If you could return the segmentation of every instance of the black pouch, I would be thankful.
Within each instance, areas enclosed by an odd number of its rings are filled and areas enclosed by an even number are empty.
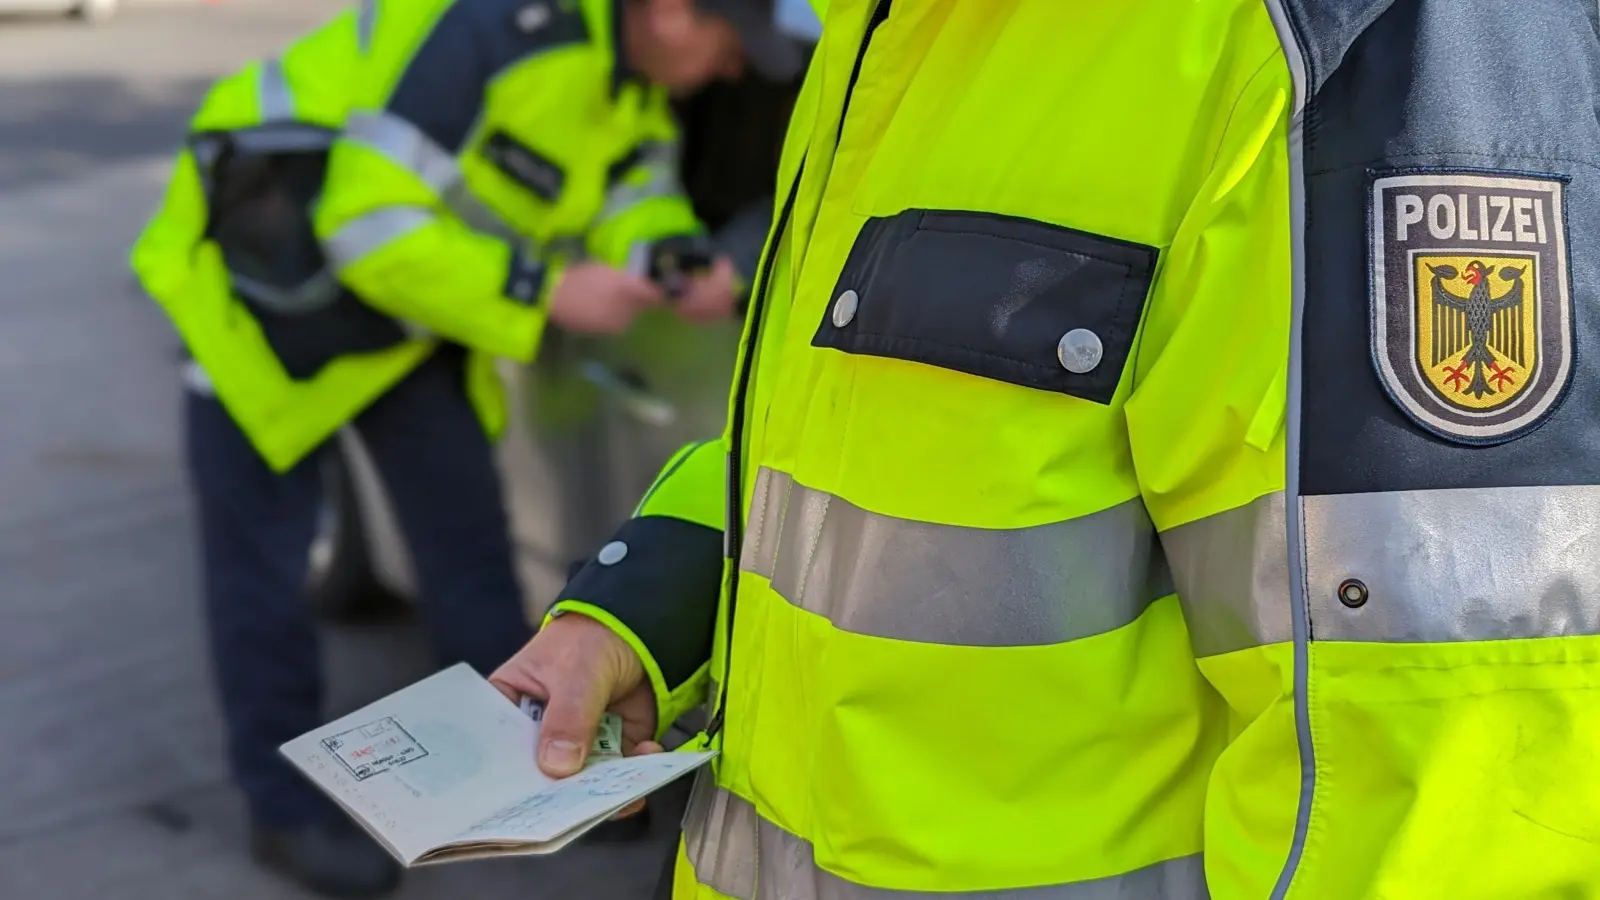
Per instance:
[[[292,379],[311,379],[337,356],[384,349],[402,342],[407,334],[396,320],[366,305],[337,281],[314,234],[310,210],[323,185],[332,133],[308,125],[270,126],[238,132],[195,135],[190,142],[207,190],[209,216],[206,236],[217,243],[232,278],[234,291],[260,325],[265,338]]]
[[[1106,405],[1111,401],[1131,351],[1155,268],[1157,248],[1035,221],[987,213],[911,210],[893,216],[872,219],[863,227],[840,274],[832,301],[811,342],[815,346],[922,363],[1030,388],[1059,392]]]

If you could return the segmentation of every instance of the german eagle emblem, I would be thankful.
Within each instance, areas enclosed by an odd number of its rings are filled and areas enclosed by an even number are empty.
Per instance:
[[[1432,320],[1431,365],[1442,366],[1458,353],[1463,353],[1459,366],[1447,367],[1446,386],[1479,400],[1517,383],[1526,361],[1523,309],[1525,294],[1523,275],[1527,267],[1501,266],[1498,275],[1510,286],[1498,297],[1491,296],[1491,269],[1480,260],[1472,260],[1461,274],[1451,265],[1434,266],[1424,262],[1431,275]],[[1452,291],[1448,283],[1459,277],[1472,287],[1465,297]]]

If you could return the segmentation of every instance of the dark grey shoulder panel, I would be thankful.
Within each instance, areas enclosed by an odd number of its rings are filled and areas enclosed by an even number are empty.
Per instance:
[[[1396,4],[1397,0],[1266,0],[1270,4],[1285,9],[1299,36],[1310,85],[1313,90],[1321,86],[1327,75],[1337,68],[1345,53],[1390,6]]]
[[[501,71],[528,56],[566,45],[590,42],[593,38],[581,11],[550,0],[455,0],[414,54],[388,102],[388,111],[411,122],[439,145],[453,152],[460,151],[477,119],[488,83]]]
[[[1600,483],[1600,122],[1600,41],[1595,0],[1268,0],[1284,7],[1300,36],[1311,88],[1303,115],[1305,226],[1301,483],[1303,494],[1542,484]],[[1423,426],[1405,412],[1377,370],[1374,330],[1377,274],[1385,254],[1374,251],[1372,199],[1384,178],[1463,178],[1497,184],[1520,178],[1560,187],[1565,221],[1551,220],[1549,240],[1565,239],[1559,251],[1548,248],[1541,267],[1563,255],[1565,282],[1570,288],[1570,375],[1560,402],[1534,426],[1497,442],[1456,440]],[[1486,227],[1479,211],[1504,199],[1443,187],[1457,202],[1462,229],[1438,232],[1463,245],[1462,253],[1491,259],[1491,272],[1503,273],[1508,256],[1539,247],[1458,240]],[[1426,188],[1395,200],[1409,213],[1432,201]],[[1434,298],[1464,297],[1471,289],[1457,279],[1451,293],[1435,289]],[[1512,283],[1495,273],[1494,300]],[[1424,258],[1411,267],[1428,291]],[[1438,223],[1458,218],[1440,203]],[[1431,301],[1418,299],[1419,320]]]

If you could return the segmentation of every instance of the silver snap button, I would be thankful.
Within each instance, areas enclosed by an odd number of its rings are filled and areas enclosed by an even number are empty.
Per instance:
[[[853,290],[846,290],[837,298],[832,311],[831,320],[836,327],[842,328],[848,325],[853,319],[858,309],[859,299],[857,292]]]
[[[1101,362],[1104,349],[1100,338],[1091,330],[1079,328],[1067,332],[1058,343],[1058,360],[1066,370],[1075,374],[1086,374],[1094,370]]]
[[[551,17],[551,10],[542,3],[534,3],[522,8],[516,15],[516,21],[519,29],[525,33],[532,33],[538,30],[548,23]]]
[[[601,548],[597,556],[597,561],[602,565],[609,566],[617,564],[627,556],[629,549],[626,543],[619,541],[612,541]]]

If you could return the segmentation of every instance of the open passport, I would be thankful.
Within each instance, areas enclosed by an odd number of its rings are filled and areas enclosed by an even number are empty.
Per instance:
[[[610,714],[583,771],[567,779],[551,780],[538,769],[535,759],[540,706],[515,706],[470,667],[460,663],[283,745],[279,752],[344,809],[401,863],[411,866],[494,856],[545,854],[557,851],[629,804],[711,760],[716,751],[672,752],[627,758],[620,756],[620,726]]]

